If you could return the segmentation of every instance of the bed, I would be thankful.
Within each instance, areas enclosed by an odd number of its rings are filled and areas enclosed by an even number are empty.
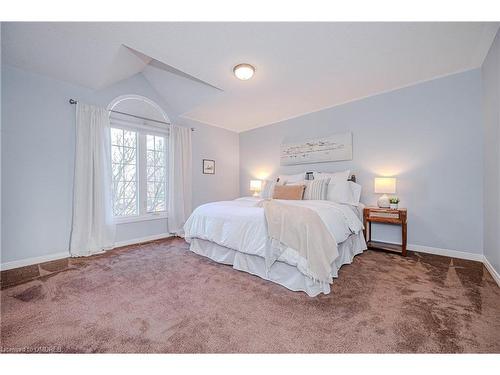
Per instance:
[[[309,277],[307,260],[294,249],[287,247],[270,266],[267,258],[272,245],[267,232],[266,218],[262,198],[246,197],[230,201],[214,202],[197,207],[187,221],[184,227],[186,241],[190,244],[190,251],[223,264],[231,265],[234,269],[246,272],[281,285],[293,291],[302,291],[312,297],[321,293],[330,294],[330,283],[337,277],[341,266],[352,262],[354,257],[367,249],[363,233],[362,217],[363,205],[341,204],[325,200],[279,201],[283,204],[311,209],[318,214],[337,242],[338,255],[330,264],[330,280],[326,282]]]

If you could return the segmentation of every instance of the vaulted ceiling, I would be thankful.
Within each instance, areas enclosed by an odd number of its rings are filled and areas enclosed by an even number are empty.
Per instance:
[[[139,73],[144,76],[172,108],[184,117],[240,132],[382,92],[481,66],[498,28],[498,23],[2,23],[2,57],[4,63],[98,90]],[[256,67],[256,75],[249,81],[238,81],[232,73],[233,66],[239,63],[250,63]]]

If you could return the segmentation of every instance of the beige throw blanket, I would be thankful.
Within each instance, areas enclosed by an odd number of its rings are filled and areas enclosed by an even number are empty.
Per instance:
[[[332,282],[331,273],[331,264],[338,256],[338,252],[336,240],[327,228],[319,215],[313,210],[309,208],[284,203],[275,201],[266,201],[264,204],[265,215],[268,227],[268,234],[271,239],[273,253],[267,257],[266,262],[269,267],[276,261],[284,250],[288,247],[297,251],[301,256],[307,260],[308,268],[308,276],[312,278],[316,281],[328,283]]]

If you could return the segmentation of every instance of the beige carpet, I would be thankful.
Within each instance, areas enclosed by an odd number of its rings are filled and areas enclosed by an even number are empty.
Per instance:
[[[181,239],[172,239],[115,250],[104,255],[71,262],[68,270],[1,291],[1,351],[6,352],[232,352],[437,352],[500,352],[500,290],[481,263],[416,253],[412,253],[406,258],[387,253],[368,251],[356,257],[353,264],[342,267],[339,278],[334,281],[331,294],[312,298],[216,263],[187,251],[188,245]]]

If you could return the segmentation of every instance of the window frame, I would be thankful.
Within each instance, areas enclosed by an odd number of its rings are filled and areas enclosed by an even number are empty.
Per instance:
[[[123,129],[136,132],[137,134],[136,161],[137,165],[136,169],[137,177],[137,200],[138,214],[127,216],[113,216],[113,220],[115,224],[129,223],[153,220],[168,219],[168,187],[169,157],[168,159],[169,132],[168,128],[147,124],[144,122],[137,122],[114,118],[110,115],[110,128]],[[165,137],[165,165],[166,169],[165,186],[165,211],[147,212],[147,135],[152,135]]]

